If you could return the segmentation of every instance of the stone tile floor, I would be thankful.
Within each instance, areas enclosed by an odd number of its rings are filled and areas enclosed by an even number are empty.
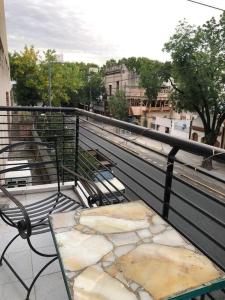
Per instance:
[[[41,257],[32,252],[25,241],[19,238],[8,251],[6,257],[12,264],[24,280],[29,284],[37,273],[41,268],[50,258]],[[45,270],[37,281],[31,295],[30,300],[68,300],[58,261],[55,261]],[[3,264],[0,268],[0,300],[25,300],[26,291],[9,269],[3,261]],[[50,232],[37,236],[32,239],[37,246],[37,249],[46,253],[54,253],[55,250]],[[13,231],[7,228],[7,232],[2,233],[6,226],[1,224],[0,227],[1,235],[0,248],[1,252],[9,237],[13,236]]]
[[[31,251],[26,241],[19,238],[10,246],[7,252],[6,257],[20,275],[23,280],[29,285],[37,273],[49,260],[49,258],[45,258],[38,255]],[[30,300],[68,300],[67,294],[58,261],[55,261],[43,272],[37,281],[31,293]],[[3,265],[0,268],[0,300],[25,300],[26,296],[26,291],[14,275],[9,269],[3,261]],[[52,237],[50,232],[39,235],[33,236],[31,240],[34,246],[39,250],[45,253],[55,253],[55,249]],[[1,221],[0,222],[0,254],[5,246],[12,237],[17,234],[16,230],[10,227]],[[26,204],[31,203],[48,196],[50,192],[44,193],[26,194],[17,196],[18,199],[24,201],[21,203]],[[72,190],[70,191],[63,191],[71,196],[74,196]]]

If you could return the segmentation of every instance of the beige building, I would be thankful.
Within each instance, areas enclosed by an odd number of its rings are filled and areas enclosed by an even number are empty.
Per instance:
[[[11,101],[10,93],[11,89],[10,76],[10,70],[8,54],[7,39],[6,30],[5,17],[4,8],[4,4],[3,0],[0,0],[0,105],[3,106],[9,106],[12,104]],[[9,125],[2,125],[2,123],[9,123],[10,121],[10,117],[9,113],[7,114],[4,112],[0,112],[0,117],[1,121],[0,128],[0,147],[2,147],[4,143],[5,144],[9,144],[7,128],[8,129],[9,129]],[[3,161],[1,156],[1,158],[1,165]],[[5,117],[1,115],[6,114]]]
[[[148,122],[147,126],[150,128],[156,116],[170,118],[172,113],[172,109],[169,104],[169,93],[171,88],[167,83],[163,84],[162,88],[158,95],[157,99],[148,107],[146,106],[147,102],[147,98],[145,94],[145,89],[140,87],[139,86],[139,76],[134,72],[129,71],[125,65],[118,66],[114,66],[106,70],[105,75],[105,86],[107,94],[107,98],[115,94],[117,90],[123,90],[128,101],[129,105],[129,115],[132,119],[132,121],[137,123],[143,125],[145,119]]]
[[[11,104],[10,97],[11,84],[10,81],[10,71],[8,55],[7,37],[6,34],[5,16],[4,9],[4,4],[3,0],[0,0],[0,105],[7,105],[7,106]]]
[[[204,144],[204,136],[205,136],[204,132],[204,128],[201,120],[199,116],[193,120],[191,128],[191,132],[190,136],[192,140],[199,142],[203,142]],[[225,149],[225,122],[224,122],[221,127],[219,134],[219,135],[215,144],[216,147],[219,147]]]

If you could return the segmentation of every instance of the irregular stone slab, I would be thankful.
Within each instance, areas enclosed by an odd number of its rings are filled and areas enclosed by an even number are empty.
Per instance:
[[[72,230],[74,231],[70,231],[56,234],[56,239],[58,244],[65,269],[71,271],[75,271],[83,269],[83,268],[94,264],[97,262],[105,255],[113,249],[112,243],[107,240],[104,236],[96,235],[91,235],[82,233],[76,230]]]
[[[202,255],[189,250],[180,248],[154,244],[143,244],[117,260],[117,264],[122,271],[124,276],[127,280],[131,280],[142,286],[148,292],[152,295],[154,300],[159,300],[165,297],[173,295],[185,290],[196,287],[203,284],[220,277],[220,274],[208,259]]]
[[[149,224],[147,219],[141,220],[136,220],[138,221],[133,220],[117,218],[113,218],[104,216],[81,216],[80,219],[80,223],[93,229],[101,233],[115,233],[133,231],[145,228],[148,228]]]
[[[183,246],[188,245],[185,241],[181,236],[181,235],[174,230],[172,229],[168,230],[166,230],[166,231],[160,234],[153,237],[153,241],[154,243],[166,245],[171,246]]]
[[[105,272],[101,268],[94,266],[88,268],[75,278],[73,287],[74,293],[74,300],[133,300],[137,300],[135,294],[130,291],[118,280],[112,277]]]
[[[153,233],[151,234],[157,234],[165,230],[166,228],[166,226],[158,224],[155,225],[151,224],[149,228],[151,229],[149,230]]]
[[[148,230],[150,229],[143,229],[136,232],[138,233],[138,234],[142,239],[151,237],[152,235],[152,233]]]
[[[74,217],[74,212],[72,211],[70,212],[58,214],[54,214],[54,217],[52,218],[52,222],[54,229],[60,228],[71,227],[75,225],[76,223]]]
[[[165,225],[166,227],[167,223],[158,215],[154,215],[152,218],[152,223],[156,225]]]
[[[136,233],[134,232],[129,232],[125,233],[111,234],[107,235],[108,238],[114,245],[119,246],[123,245],[136,243],[140,240]]]
[[[104,256],[103,257],[101,260],[105,262],[113,262],[115,260],[115,256],[113,252],[110,252],[108,253]]]
[[[142,220],[152,215],[153,214],[145,204],[141,201],[137,201],[133,202],[127,203],[125,204],[127,205],[121,204],[106,206],[99,207],[95,209],[84,210],[81,212],[81,216],[106,216],[114,218],[118,218],[132,220]]]
[[[116,256],[119,257],[129,252],[135,248],[136,246],[137,245],[132,245],[132,244],[130,245],[126,245],[118,247],[114,250]]]
[[[154,300],[148,293],[144,291],[140,291],[139,294],[141,300]]]

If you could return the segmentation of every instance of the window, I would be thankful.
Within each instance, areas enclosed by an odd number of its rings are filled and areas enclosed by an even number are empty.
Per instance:
[[[26,186],[26,181],[18,181],[18,187],[21,187]]]
[[[16,187],[16,182],[12,181],[10,182],[8,182],[8,188],[12,188]]]
[[[119,88],[119,81],[116,81],[116,89],[118,92]]]

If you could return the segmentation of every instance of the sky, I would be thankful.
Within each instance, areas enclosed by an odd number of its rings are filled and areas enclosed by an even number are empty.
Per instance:
[[[106,60],[111,58],[118,59],[123,57],[138,56],[142,56],[163,61],[170,59],[169,54],[162,51],[163,46],[173,34],[179,21],[185,18],[190,24],[201,25],[212,17],[218,19],[222,12],[214,9],[202,6],[183,0],[63,0],[5,0],[5,9],[9,51],[19,51],[23,49],[25,45],[34,45],[36,49],[44,50],[49,49],[55,49],[57,53],[62,54],[65,61],[76,61],[93,62],[100,65],[104,64]],[[225,0],[198,0],[205,3],[225,9]]]

